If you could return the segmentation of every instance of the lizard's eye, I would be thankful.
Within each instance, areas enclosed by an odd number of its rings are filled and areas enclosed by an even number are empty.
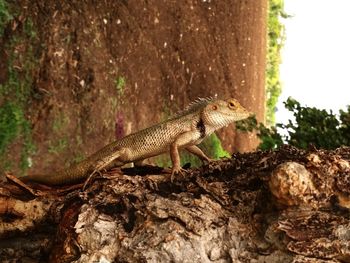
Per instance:
[[[235,109],[233,108],[235,108],[235,104],[233,102],[229,102],[229,108]]]
[[[212,110],[217,110],[217,105],[212,105]]]

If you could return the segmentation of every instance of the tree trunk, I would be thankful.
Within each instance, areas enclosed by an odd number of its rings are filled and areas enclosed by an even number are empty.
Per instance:
[[[275,151],[246,154],[235,154],[233,158],[214,162],[197,169],[189,169],[184,177],[178,176],[175,182],[170,182],[170,176],[159,167],[128,168],[112,170],[95,176],[83,184],[55,188],[32,184],[23,184],[10,175],[0,186],[0,262],[7,262],[277,262],[350,262],[350,221],[349,217],[350,171],[350,148],[341,148],[335,151],[301,150],[290,147],[284,147]]]
[[[0,70],[0,84],[23,87],[30,90],[21,91],[20,101],[25,103],[22,109],[32,128],[33,142],[36,150],[35,155],[24,147],[29,145],[19,136],[7,149],[8,160],[0,160],[0,171],[11,162],[14,170],[18,175],[21,158],[30,166],[27,172],[45,174],[69,165],[74,161],[84,158],[115,139],[157,123],[171,116],[199,97],[217,96],[221,98],[235,97],[263,122],[264,116],[267,0],[244,1],[240,0],[205,1],[199,0],[177,1],[134,0],[124,1],[90,1],[23,0],[9,1],[10,10],[16,10],[6,28],[6,33],[0,41]],[[255,136],[237,135],[231,126],[218,134],[228,152],[253,150],[257,143]],[[11,94],[3,98],[15,102]],[[10,89],[9,94],[19,93]],[[11,74],[19,77],[11,80]],[[22,156],[27,151],[28,156]]]

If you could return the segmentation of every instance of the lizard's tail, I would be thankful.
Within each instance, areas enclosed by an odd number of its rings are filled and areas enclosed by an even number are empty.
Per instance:
[[[55,174],[52,175],[48,174],[34,174],[21,177],[17,178],[19,179],[23,182],[25,183],[30,182],[35,182],[48,185],[59,185],[67,183],[67,182],[64,181],[65,176],[62,176],[62,172]]]
[[[35,182],[48,185],[59,185],[70,184],[78,182],[86,178],[87,172],[89,171],[89,167],[85,162],[74,165],[67,169],[63,169],[58,171],[51,174],[34,174],[26,176],[19,178],[22,182]]]
[[[32,181],[44,184],[51,185],[59,185],[70,184],[75,183],[87,178],[90,174],[103,169],[109,169],[115,165],[119,165],[117,159],[120,155],[119,152],[108,154],[98,152],[85,160],[79,163],[73,165],[67,169],[64,169],[52,174],[48,174],[30,175],[19,178],[21,181],[25,182]],[[101,157],[99,156],[104,154],[108,157]]]

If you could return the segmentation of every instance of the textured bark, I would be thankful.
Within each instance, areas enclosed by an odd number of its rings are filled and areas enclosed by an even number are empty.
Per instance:
[[[350,262],[350,221],[349,216],[350,148],[342,148],[335,151],[303,151],[288,146],[275,151],[235,155],[232,159],[221,160],[197,169],[189,170],[185,177],[177,177],[176,182],[171,183],[169,174],[164,174],[163,169],[155,167],[131,168],[110,171],[94,177],[88,183],[51,189],[40,185],[24,185],[8,174],[8,180],[0,185],[0,262],[125,262]]]

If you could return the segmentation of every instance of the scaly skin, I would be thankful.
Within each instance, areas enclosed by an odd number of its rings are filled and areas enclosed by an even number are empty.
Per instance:
[[[207,136],[219,129],[235,121],[241,120],[249,117],[250,113],[244,108],[234,99],[223,100],[215,99],[200,99],[189,105],[185,110],[169,120],[163,122],[127,136],[111,143],[90,156],[86,159],[74,165],[67,169],[62,170],[50,175],[31,175],[23,177],[23,181],[34,181],[51,185],[59,185],[73,183],[86,178],[92,173],[108,168],[121,166],[127,163],[138,161],[170,151],[171,159],[173,164],[172,171],[172,176],[177,173],[182,173],[182,169],[180,163],[179,149],[184,148],[204,161],[210,161],[210,159],[196,146]]]

